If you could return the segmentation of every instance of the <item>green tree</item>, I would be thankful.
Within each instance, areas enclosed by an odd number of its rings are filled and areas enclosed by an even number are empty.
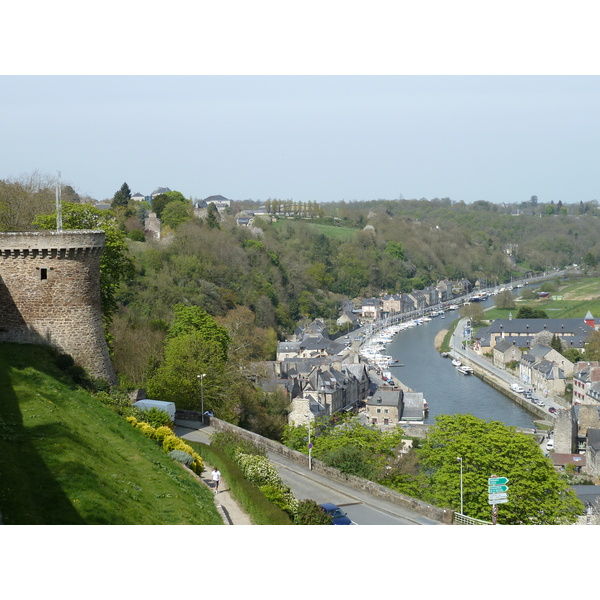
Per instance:
[[[87,204],[69,203],[64,203],[62,209],[62,220],[64,229],[77,229],[103,230],[106,236],[105,247],[100,260],[100,286],[102,313],[106,324],[110,323],[112,316],[118,308],[117,291],[121,283],[130,280],[134,275],[133,261],[129,255],[124,235],[111,211],[103,211]],[[38,229],[56,229],[56,214],[38,216],[33,223]]]
[[[516,317],[518,319],[524,319],[543,318],[547,319],[548,317],[547,313],[541,309],[533,308],[529,306],[523,306],[519,308]]]
[[[174,230],[175,230],[182,224],[191,220],[192,220],[192,210],[191,205],[178,201],[170,201],[164,208],[162,215],[162,222],[167,226]]]
[[[496,295],[495,300],[495,306],[500,309],[511,309],[516,307],[515,299],[510,290],[505,290]]]
[[[153,198],[151,205],[152,209],[156,214],[158,219],[162,219],[163,211],[170,202],[177,201],[187,205],[191,203],[180,192],[176,191],[170,191],[158,195]]]
[[[26,231],[32,229],[32,224],[36,216],[42,213],[51,213],[55,208],[55,192],[51,179],[34,172],[33,174],[16,179],[0,180],[0,231]]]
[[[462,457],[464,514],[478,519],[491,520],[491,508],[488,502],[487,479],[491,476],[500,476],[509,478],[508,502],[499,508],[498,524],[573,524],[584,509],[575,493],[555,470],[550,460],[543,455],[534,438],[496,421],[487,422],[468,414],[438,416],[422,447],[417,451],[420,457],[423,471],[427,476],[429,484],[425,490],[424,499],[438,506],[460,510],[460,464],[456,457]]]
[[[385,253],[394,258],[400,260],[404,260],[405,256],[404,253],[404,249],[401,243],[398,242],[388,241],[385,248]]]
[[[207,208],[207,213],[205,219],[206,223],[210,229],[220,229],[220,219],[218,210],[215,205],[212,201]]]
[[[198,332],[204,340],[213,344],[215,350],[218,349],[217,353],[217,357],[224,363],[227,359],[229,345],[231,340],[226,328],[218,324],[215,319],[204,310],[197,306],[189,306],[181,304],[177,304],[174,308],[174,317],[173,322],[168,332],[167,337],[169,339],[180,337],[194,332]]]
[[[223,390],[225,375],[225,363],[221,358],[222,350],[217,342],[206,339],[202,332],[196,330],[167,340],[164,351],[164,360],[147,379],[147,393],[152,398],[175,403],[178,408],[200,411],[203,403],[205,410],[211,410],[220,418],[236,423],[236,416],[226,404]],[[206,374],[201,382],[197,376],[202,374]]]
[[[124,182],[119,190],[115,193],[112,201],[111,202],[111,208],[123,207],[127,207],[131,198],[131,191],[127,183]]]

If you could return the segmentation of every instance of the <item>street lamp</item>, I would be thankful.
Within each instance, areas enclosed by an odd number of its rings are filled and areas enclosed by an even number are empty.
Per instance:
[[[309,470],[312,470],[312,446],[310,434],[311,423],[309,415],[308,414],[304,416],[307,417],[308,429],[308,466]]]
[[[463,514],[463,465],[463,461],[462,457],[457,457],[457,461],[461,462],[460,463],[460,504],[461,508],[460,513]]]
[[[204,410],[203,389],[203,380],[206,375],[204,372],[204,374],[196,375],[198,376],[196,377],[200,379],[201,389],[201,419],[203,426],[204,424]]]

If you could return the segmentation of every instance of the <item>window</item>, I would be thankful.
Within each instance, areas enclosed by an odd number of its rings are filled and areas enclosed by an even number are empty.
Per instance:
[[[45,268],[41,268],[40,271],[41,280],[47,280],[47,269]]]

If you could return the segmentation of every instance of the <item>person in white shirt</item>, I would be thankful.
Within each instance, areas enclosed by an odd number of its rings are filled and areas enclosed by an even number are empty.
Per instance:
[[[217,494],[219,485],[220,479],[221,474],[215,466],[212,472],[212,479],[214,483],[215,494]]]

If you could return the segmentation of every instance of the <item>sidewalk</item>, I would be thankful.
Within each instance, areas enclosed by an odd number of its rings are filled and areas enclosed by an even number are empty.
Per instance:
[[[229,525],[253,525],[251,519],[243,510],[232,496],[226,480],[221,477],[218,493],[214,495],[215,499],[215,504],[223,519],[224,524]],[[183,439],[210,444],[210,436],[215,430],[209,426],[205,426],[198,430],[179,426],[175,426],[175,434]],[[203,472],[200,478],[213,492],[213,485],[211,475],[214,466],[205,462]]]

